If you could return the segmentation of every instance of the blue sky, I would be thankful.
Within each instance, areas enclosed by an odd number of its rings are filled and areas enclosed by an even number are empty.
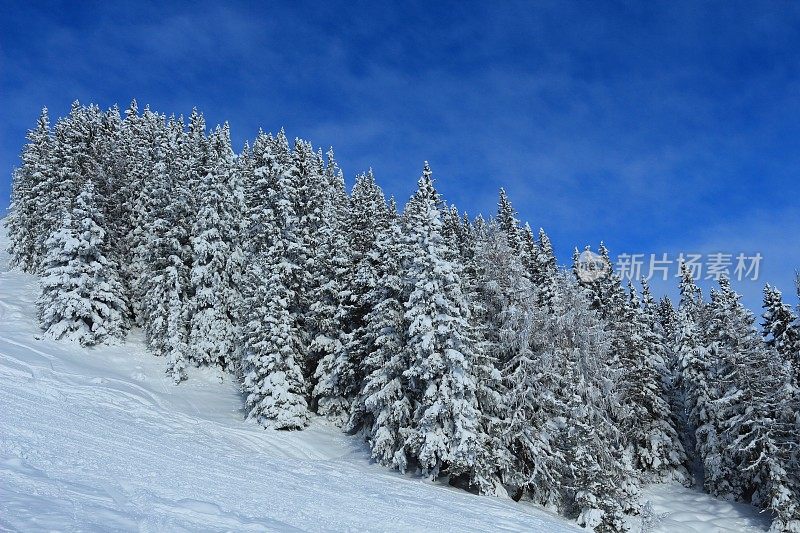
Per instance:
[[[800,179],[800,4],[789,2],[399,2],[387,7],[380,2],[188,2],[18,2],[5,2],[0,33],[0,205],[7,206],[12,166],[42,104],[55,116],[66,114],[72,100],[125,107],[132,97],[162,112],[187,113],[196,105],[211,123],[229,121],[237,145],[254,136],[259,127],[304,137],[323,147],[333,145],[348,179],[371,166],[385,190],[403,201],[412,193],[423,160],[430,160],[440,191],[462,209],[494,213],[498,188],[504,185],[522,218],[546,229],[555,242],[561,262],[568,262],[572,248],[605,240],[612,253],[762,253],[760,281],[733,284],[755,308],[765,280],[780,286],[793,304],[792,276],[800,264]]]

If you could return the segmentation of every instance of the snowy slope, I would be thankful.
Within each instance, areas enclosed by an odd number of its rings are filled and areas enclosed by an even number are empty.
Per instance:
[[[176,387],[163,374],[164,362],[148,354],[135,334],[122,346],[87,349],[39,338],[35,317],[36,279],[8,269],[6,252],[0,252],[0,530],[164,531],[189,530],[282,531],[409,530],[506,531],[574,531],[580,529],[561,518],[510,500],[476,496],[450,487],[399,474],[370,463],[364,446],[317,419],[307,431],[291,433],[264,430],[243,421],[240,397],[232,380],[212,370],[194,370],[189,381]],[[671,513],[658,525],[662,531],[756,531],[766,526],[749,508],[716,501],[700,493],[661,485],[647,492],[657,513]],[[0,250],[8,246],[1,230]]]
[[[189,381],[174,387],[163,373],[164,362],[148,354],[135,336],[122,346],[88,349],[40,338],[35,321],[36,279],[7,269],[8,255],[0,255],[0,530],[220,530],[341,531],[346,530],[571,531],[577,529],[567,521],[531,507],[496,498],[486,498],[396,473],[370,463],[365,448],[356,440],[317,420],[303,433],[268,431],[243,421],[240,398],[233,381],[213,371],[193,371]],[[8,246],[0,237],[0,249]]]

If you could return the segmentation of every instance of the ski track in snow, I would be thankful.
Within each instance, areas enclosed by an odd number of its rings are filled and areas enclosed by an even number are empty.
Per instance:
[[[0,530],[21,531],[545,531],[581,531],[573,523],[530,505],[499,498],[483,497],[372,465],[364,445],[317,418],[303,433],[266,430],[243,420],[242,400],[231,378],[211,369],[191,369],[189,381],[175,387],[164,373],[164,362],[146,352],[140,334],[134,331],[125,344],[88,349],[42,338],[35,321],[36,278],[9,269],[5,230],[0,230],[0,375]],[[745,506],[721,502],[695,491],[671,486],[655,486],[646,493],[658,514],[669,513],[658,525],[661,531],[763,531],[766,523]]]

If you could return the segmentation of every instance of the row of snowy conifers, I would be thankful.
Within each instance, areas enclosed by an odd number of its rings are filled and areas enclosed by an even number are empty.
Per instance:
[[[457,483],[488,494],[510,493],[551,508],[601,532],[625,529],[624,513],[638,513],[637,486],[644,481],[698,477],[712,494],[749,501],[775,513],[775,529],[798,530],[800,469],[797,321],[776,290],[766,288],[765,340],[725,279],[706,303],[685,271],[678,310],[667,300],[656,303],[644,284],[641,298],[612,275],[587,283],[558,268],[547,235],[522,227],[502,190],[497,215],[490,219],[462,217],[439,199],[427,163],[414,194],[399,214],[393,200],[387,202],[371,173],[359,175],[350,195],[331,152],[325,157],[307,142],[262,133],[237,155],[232,149],[227,124],[207,134],[202,115],[194,111],[188,121],[137,109],[135,101],[125,113],[77,104],[51,130],[45,110],[31,133],[15,175],[9,224],[13,260],[23,270],[41,275],[40,319],[42,328],[55,338],[71,338],[87,345],[123,338],[133,324],[144,329],[152,352],[167,359],[169,375],[181,382],[187,364],[222,366],[240,378],[249,417],[270,428],[302,429],[313,411],[364,437],[378,463]]]

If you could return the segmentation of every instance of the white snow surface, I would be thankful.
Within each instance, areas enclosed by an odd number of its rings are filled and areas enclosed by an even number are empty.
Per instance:
[[[176,387],[164,373],[165,361],[149,355],[136,332],[123,345],[88,348],[43,338],[35,320],[36,278],[9,269],[5,229],[0,230],[0,376],[0,531],[542,531],[581,531],[575,524],[530,505],[499,498],[481,497],[441,484],[394,472],[370,463],[366,446],[316,417],[305,432],[268,431],[243,420],[242,400],[235,383],[227,376],[209,369],[190,371],[190,379]],[[717,501],[699,492],[660,484],[644,493],[653,503],[656,513],[670,513],[657,524],[660,531],[763,531],[768,524],[749,507]]]
[[[658,526],[650,531],[656,532],[697,533],[738,532],[742,533],[761,532],[768,530],[772,519],[767,513],[760,513],[752,505],[715,499],[698,489],[692,489],[673,484],[651,485],[642,493],[642,501],[651,501]]]

